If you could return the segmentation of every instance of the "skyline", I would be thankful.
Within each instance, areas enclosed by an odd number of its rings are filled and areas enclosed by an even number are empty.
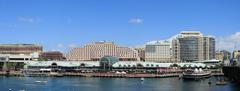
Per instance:
[[[205,0],[197,1],[185,0],[181,1],[175,0],[171,1],[159,0],[147,1],[149,0],[122,0],[117,1],[105,0],[101,1],[95,0],[86,0],[78,1],[74,0],[70,1],[58,0],[54,0],[50,1],[46,0],[37,1],[23,0],[0,0],[0,11],[3,12],[0,16],[0,23],[1,37],[0,44],[25,43],[43,44],[45,50],[58,50],[66,52],[69,47],[80,47],[86,44],[98,41],[106,40],[107,41],[112,41],[121,46],[128,46],[133,47],[140,46],[150,41],[157,40],[165,40],[177,34],[181,31],[200,31],[205,35],[212,35],[216,37],[216,44],[218,49],[232,50],[235,44],[239,50],[240,34],[240,14],[238,11],[240,1],[236,0]]]

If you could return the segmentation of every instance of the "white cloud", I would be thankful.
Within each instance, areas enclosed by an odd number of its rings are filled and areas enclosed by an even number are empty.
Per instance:
[[[231,51],[236,48],[236,49],[240,49],[240,32],[236,32],[236,33],[230,35],[218,37],[216,39],[216,45],[217,49],[215,50],[230,50]]]
[[[137,45],[134,47],[132,48],[145,48],[145,44],[141,44],[143,45]]]
[[[240,32],[236,32],[236,33],[230,36],[230,38],[234,41],[239,42],[240,40]]]
[[[65,46],[62,44],[58,44],[57,47],[59,48],[63,48]]]
[[[68,46],[69,48],[73,48],[77,46],[74,44],[69,44]]]
[[[63,52],[61,50],[57,49],[52,49],[49,51],[58,51]]]
[[[139,24],[143,23],[143,19],[139,18],[133,18],[129,20],[129,23],[134,24]]]
[[[32,17],[26,16],[20,16],[16,19],[18,19],[18,21],[30,23],[36,22],[36,19]]]

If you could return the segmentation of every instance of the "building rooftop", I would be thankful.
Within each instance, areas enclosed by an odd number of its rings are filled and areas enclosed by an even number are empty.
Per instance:
[[[145,44],[148,45],[170,45],[170,42],[166,40],[162,40],[158,41],[151,41]]]
[[[42,45],[34,44],[0,44],[0,46],[40,46]]]

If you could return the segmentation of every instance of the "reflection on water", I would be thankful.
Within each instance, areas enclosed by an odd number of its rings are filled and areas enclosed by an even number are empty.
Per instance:
[[[216,80],[217,79],[213,77],[208,79],[196,81],[190,80],[184,80],[176,78],[146,78],[142,82],[140,78],[97,78],[75,77],[59,77],[61,78],[53,77],[0,77],[0,84],[1,86],[0,91],[7,91],[10,89],[13,91],[81,91],[134,91],[240,91],[240,89],[238,85],[237,84],[229,83],[228,84],[223,86],[219,86],[215,85]],[[209,81],[213,82],[211,83],[213,84],[208,84]]]

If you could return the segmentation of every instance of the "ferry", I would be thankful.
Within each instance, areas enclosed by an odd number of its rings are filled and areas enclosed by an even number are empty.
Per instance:
[[[196,68],[195,70],[188,70],[184,72],[183,71],[182,78],[185,79],[190,79],[197,80],[205,78],[211,77],[211,71],[206,71],[208,70],[203,71],[201,68],[199,69]]]

